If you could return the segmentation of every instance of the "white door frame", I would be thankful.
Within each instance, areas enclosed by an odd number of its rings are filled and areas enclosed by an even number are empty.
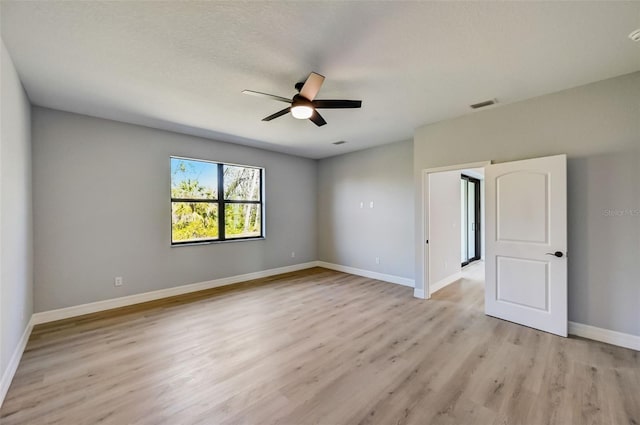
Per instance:
[[[414,293],[414,297],[424,299],[430,299],[429,280],[429,263],[427,253],[427,245],[426,241],[429,239],[428,213],[429,209],[429,174],[440,172],[469,169],[478,168],[483,168],[491,164],[491,161],[480,161],[478,162],[459,164],[433,168],[423,169],[421,173],[421,189],[420,193],[421,217],[419,234],[421,238],[420,258],[419,262],[422,279],[422,288],[415,288]]]

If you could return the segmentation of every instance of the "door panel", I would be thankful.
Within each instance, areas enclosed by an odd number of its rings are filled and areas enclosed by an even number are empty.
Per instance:
[[[548,312],[548,287],[549,283],[548,272],[548,263],[543,261],[537,261],[515,258],[503,257],[499,256],[497,259],[496,274],[497,292],[497,299],[502,302],[514,304]]]
[[[485,308],[486,314],[563,336],[567,336],[567,267],[566,248],[567,244],[566,201],[566,155],[549,157],[491,165],[485,168],[486,224],[486,277]],[[552,254],[557,251],[563,252],[562,258]]]
[[[548,239],[548,228],[547,224],[548,212],[548,199],[549,191],[547,175],[542,173],[524,172],[515,172],[499,176],[496,180],[497,214],[497,240],[504,241],[537,242],[546,243]]]

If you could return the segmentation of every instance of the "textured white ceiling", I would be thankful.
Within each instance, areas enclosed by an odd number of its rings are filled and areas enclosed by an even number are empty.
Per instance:
[[[640,2],[177,2],[36,2],[0,2],[3,38],[33,104],[317,158],[411,138],[415,127],[471,112],[467,105],[494,97],[504,104],[640,70],[640,43],[632,43],[626,36],[640,25]],[[362,110],[322,110],[328,125],[319,128],[308,121],[294,120],[290,115],[265,123],[260,119],[287,106],[281,103],[240,94],[244,88],[289,97],[295,93],[293,84],[304,79],[313,70],[327,77],[318,98],[363,99]],[[331,145],[338,140],[349,141],[342,146]]]

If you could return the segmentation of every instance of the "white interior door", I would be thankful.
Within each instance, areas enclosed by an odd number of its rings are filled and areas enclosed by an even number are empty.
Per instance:
[[[566,155],[556,156],[504,163],[487,166],[485,170],[486,226],[486,268],[485,313],[489,315],[559,335],[567,337],[567,276]]]

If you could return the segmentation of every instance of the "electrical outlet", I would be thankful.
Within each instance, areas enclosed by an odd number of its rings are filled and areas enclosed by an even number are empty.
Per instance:
[[[369,206],[372,210],[374,207],[374,201],[370,201]]]
[[[364,202],[361,201],[360,204],[360,209],[363,209],[364,207]]]
[[[292,251],[291,254],[291,258],[295,258],[295,251]]]
[[[376,264],[380,264],[380,259],[379,257],[375,257],[375,262]]]
[[[123,284],[123,277],[115,277],[114,282],[114,286],[117,287],[122,286]]]

